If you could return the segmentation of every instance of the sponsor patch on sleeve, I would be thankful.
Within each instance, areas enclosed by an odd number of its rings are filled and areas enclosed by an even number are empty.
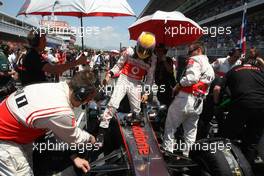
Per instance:
[[[194,60],[193,59],[189,59],[187,65],[189,66],[194,64]]]

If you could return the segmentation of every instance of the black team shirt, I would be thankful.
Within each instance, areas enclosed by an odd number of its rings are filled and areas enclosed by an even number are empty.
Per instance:
[[[263,109],[264,107],[264,70],[258,67],[252,65],[246,64],[242,65],[236,66],[229,71],[226,75],[226,76],[223,80],[223,86],[227,86],[228,87],[231,93],[231,97],[233,104],[234,105],[238,105],[242,107],[253,109]]]
[[[20,77],[21,79],[22,85],[34,84],[35,83],[45,82],[47,81],[45,73],[42,69],[43,67],[47,62],[43,60],[41,56],[36,50],[32,49],[30,49],[23,60],[23,65],[22,63],[23,70],[21,73]]]

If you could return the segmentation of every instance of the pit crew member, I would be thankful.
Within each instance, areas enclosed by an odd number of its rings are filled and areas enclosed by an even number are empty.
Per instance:
[[[68,82],[35,84],[27,86],[13,93],[0,104],[0,175],[33,175],[33,174],[30,164],[30,155],[26,156],[25,150],[23,148],[24,144],[29,144],[39,137],[43,135],[50,130],[62,140],[68,143],[95,143],[95,138],[88,133],[80,129],[76,125],[76,121],[74,115],[73,108],[78,107],[82,104],[86,103],[94,97],[96,92],[96,88],[94,84],[93,74],[88,71],[83,71],[78,73]],[[86,164],[84,169],[89,170],[89,165]]]
[[[175,139],[175,133],[178,127],[182,124],[183,126],[184,134],[183,136],[187,145],[187,147],[183,150],[183,154],[188,157],[190,146],[196,141],[197,128],[197,124],[199,119],[199,115],[202,111],[204,97],[207,95],[209,87],[214,78],[214,71],[211,65],[209,64],[207,56],[203,54],[203,48],[202,44],[198,43],[194,43],[189,46],[189,56],[188,63],[184,74],[179,83],[178,82],[174,88],[174,91],[176,95],[168,110],[168,113],[165,125],[164,137],[164,141],[163,145],[164,149],[168,151],[173,153],[174,149]]]

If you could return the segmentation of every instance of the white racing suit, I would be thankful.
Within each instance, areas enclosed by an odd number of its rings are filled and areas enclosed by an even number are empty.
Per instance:
[[[203,55],[198,55],[190,58],[186,69],[186,72],[179,82],[182,87],[178,95],[174,99],[169,108],[165,125],[164,140],[163,147],[164,145],[165,150],[172,152],[175,150],[182,150],[184,155],[188,156],[189,151],[191,145],[195,142],[196,138],[197,130],[197,125],[199,118],[199,114],[201,114],[203,105],[203,99],[208,93],[209,87],[211,83],[214,78],[214,71],[211,65],[209,64],[207,56]],[[180,145],[175,143],[175,133],[177,129],[182,123],[184,132],[185,145]]]
[[[121,73],[114,88],[114,90],[109,103],[103,114],[102,120],[99,127],[105,128],[109,128],[109,123],[111,119],[114,115],[116,109],[118,108],[121,101],[127,93],[129,99],[130,107],[132,111],[138,113],[142,110],[140,108],[141,98],[141,94],[143,90],[144,92],[144,87],[142,87],[142,80],[146,75],[146,80],[145,85],[151,86],[153,82],[155,69],[157,60],[156,56],[152,55],[147,62],[139,58],[133,58],[134,52],[132,48],[128,48],[123,56],[121,56],[117,63],[111,70],[112,74],[116,74]]]

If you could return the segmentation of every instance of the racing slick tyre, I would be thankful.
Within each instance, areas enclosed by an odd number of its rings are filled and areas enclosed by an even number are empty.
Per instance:
[[[201,168],[200,171],[200,175],[213,176],[254,176],[250,165],[240,150],[227,139],[212,138],[210,139],[203,139],[198,141],[192,146],[192,150],[190,152],[190,156],[193,160],[199,164]]]
[[[238,162],[239,165],[242,171],[244,176],[253,176],[254,174],[252,168],[250,164],[244,155],[241,151],[237,146],[238,145],[236,145],[232,143],[232,152]]]

